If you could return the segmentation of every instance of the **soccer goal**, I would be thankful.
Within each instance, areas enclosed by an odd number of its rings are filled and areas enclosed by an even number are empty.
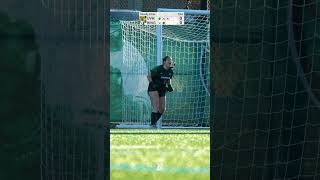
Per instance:
[[[150,123],[151,103],[147,92],[148,82],[146,77],[151,68],[162,63],[162,57],[167,55],[171,56],[176,65],[174,69],[175,76],[172,80],[172,84],[175,91],[166,95],[166,111],[162,118],[162,128],[209,128],[209,115],[210,103],[209,80],[210,44],[209,39],[210,15],[209,11],[201,10],[165,9],[158,9],[159,12],[184,12],[185,16],[185,25],[141,25],[138,20],[121,20],[121,24],[123,48],[123,56],[122,63],[125,67],[121,73],[123,89],[122,110],[122,122],[116,127],[133,128],[138,128],[149,127]]]

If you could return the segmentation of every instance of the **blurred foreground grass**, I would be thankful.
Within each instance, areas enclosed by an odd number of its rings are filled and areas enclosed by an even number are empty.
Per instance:
[[[110,137],[111,145],[110,147],[111,151],[110,164],[111,162],[111,180],[124,180],[128,179],[133,180],[184,180],[209,180],[210,178],[209,168],[210,162],[210,137],[209,130],[130,130],[112,129]]]

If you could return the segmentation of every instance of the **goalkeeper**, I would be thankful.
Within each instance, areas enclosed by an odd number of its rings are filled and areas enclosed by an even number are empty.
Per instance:
[[[167,56],[163,58],[163,64],[158,66],[157,66],[151,70],[147,77],[149,82],[148,91],[148,93],[150,97],[152,105],[151,122],[151,126],[155,127],[155,126],[157,122],[165,111],[166,102],[166,98],[165,96],[166,92],[172,92],[173,90],[172,86],[171,85],[171,80],[173,76],[173,69],[172,71],[173,65],[172,58],[169,56]]]

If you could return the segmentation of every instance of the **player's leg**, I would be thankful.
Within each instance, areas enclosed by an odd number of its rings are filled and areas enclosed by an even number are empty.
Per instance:
[[[166,99],[165,92],[161,93],[158,95],[160,96],[159,99],[159,109],[158,113],[157,122],[161,117],[164,112],[165,112],[166,108]]]
[[[159,111],[162,115],[165,111],[166,109],[166,96],[163,96],[159,98]]]
[[[159,95],[158,91],[149,91],[148,93],[150,97],[152,107],[151,118],[151,125],[155,125],[158,118],[159,104]]]

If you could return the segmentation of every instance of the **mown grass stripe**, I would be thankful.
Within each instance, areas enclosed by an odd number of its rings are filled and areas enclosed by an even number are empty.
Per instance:
[[[209,173],[209,167],[207,168],[201,167],[197,168],[185,167],[169,167],[155,166],[137,165],[119,164],[113,164],[115,165],[111,165],[111,170],[118,170],[137,171],[152,171],[156,172],[173,173]]]
[[[210,132],[204,132],[206,133],[202,132],[177,132],[179,133],[175,132],[112,132],[109,134],[114,135],[112,134],[119,135],[117,134],[122,135],[146,135],[147,133],[147,135],[151,134],[149,135],[158,134],[156,135],[160,134],[158,135],[162,134],[169,135],[167,134],[172,135],[170,134],[174,135],[189,134],[210,134]]]
[[[210,150],[210,147],[202,147],[201,149],[197,146],[171,146],[171,147],[160,145],[110,145],[110,149],[123,149],[127,150],[132,149],[168,149],[166,150],[170,149],[177,150],[177,149],[192,150]]]

